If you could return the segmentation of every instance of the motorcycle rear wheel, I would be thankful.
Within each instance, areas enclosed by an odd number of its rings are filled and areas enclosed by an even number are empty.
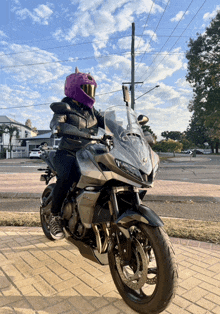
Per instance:
[[[174,297],[177,285],[177,267],[175,262],[174,253],[168,236],[162,227],[153,227],[140,223],[129,230],[133,230],[132,257],[129,265],[123,266],[125,265],[122,260],[118,261],[120,257],[116,250],[112,247],[109,251],[109,265],[113,280],[121,296],[128,306],[139,313],[146,314],[154,314],[162,312],[169,304]]]
[[[54,241],[54,240],[51,235],[50,232],[49,222],[50,214],[44,214],[43,211],[43,206],[41,206],[40,211],[40,216],[41,226],[45,235],[49,240]],[[42,203],[45,204],[49,204],[52,200],[52,192],[54,188],[55,184],[53,183],[49,185],[48,185],[43,192],[42,197]]]

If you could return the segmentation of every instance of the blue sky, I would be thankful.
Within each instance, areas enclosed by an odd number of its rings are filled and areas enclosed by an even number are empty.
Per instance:
[[[0,0],[0,11],[0,113],[23,123],[28,119],[32,120],[32,125],[40,129],[48,129],[52,114],[49,106],[51,102],[58,101],[64,97],[64,85],[65,77],[75,71],[76,65],[81,72],[90,72],[95,78],[98,84],[95,108],[103,110],[112,105],[123,105],[121,88],[122,82],[131,81],[131,24],[135,22],[135,80],[145,82],[135,88],[135,99],[158,84],[160,86],[137,100],[135,106],[136,112],[146,114],[150,120],[149,124],[160,139],[160,133],[167,130],[178,131],[185,131],[189,123],[190,115],[187,107],[192,96],[192,89],[185,79],[187,64],[185,55],[189,38],[196,38],[198,33],[203,33],[210,22],[220,8],[217,0],[153,0],[73,0],[51,1],[37,0],[33,1],[25,0]]]

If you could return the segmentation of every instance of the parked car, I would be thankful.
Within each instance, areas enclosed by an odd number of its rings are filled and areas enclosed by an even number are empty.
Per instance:
[[[187,154],[192,154],[192,150],[185,150],[187,151],[182,151],[182,153]]]
[[[203,154],[203,152],[201,150],[195,149],[192,151],[197,154]]]
[[[35,148],[31,150],[29,154],[29,158],[31,159],[36,158],[40,158],[40,154],[41,155],[43,151],[38,148]]]

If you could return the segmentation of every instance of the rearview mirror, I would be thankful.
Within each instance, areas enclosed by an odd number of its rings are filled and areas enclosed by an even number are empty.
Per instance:
[[[147,116],[140,114],[142,115],[139,115],[137,120],[140,125],[146,125],[144,124],[148,123],[149,119]]]
[[[129,94],[128,87],[123,85],[122,87],[123,93],[124,102],[126,102],[126,104],[129,102],[130,98]]]

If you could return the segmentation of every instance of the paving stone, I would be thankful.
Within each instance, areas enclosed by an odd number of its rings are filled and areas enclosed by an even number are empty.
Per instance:
[[[187,309],[190,313],[197,314],[207,314],[207,310],[194,304],[191,304]]]
[[[94,311],[95,309],[95,307],[84,298],[80,296],[76,297],[74,297],[70,299],[69,300],[69,301],[73,306],[75,309],[79,311],[79,313],[86,313],[88,314]]]
[[[198,287],[196,287],[188,291],[184,294],[182,296],[192,302],[196,302],[197,301],[201,298],[208,294],[207,291]]]
[[[0,314],[70,314],[118,314],[135,314],[124,302],[115,287],[108,266],[102,266],[87,260],[82,257],[77,249],[64,240],[51,242],[44,237],[41,228],[6,227],[0,227],[1,238],[5,239],[4,244],[0,243]],[[206,314],[220,314],[220,250],[210,246],[200,249],[198,241],[191,242],[187,240],[175,239],[173,245],[179,265],[179,285],[176,296],[170,306],[162,314],[187,314],[191,313]],[[10,235],[10,239],[6,238]]]
[[[206,299],[203,298],[198,301],[197,302],[198,305],[210,311],[216,307],[216,304],[212,303],[214,302],[209,301]]]

